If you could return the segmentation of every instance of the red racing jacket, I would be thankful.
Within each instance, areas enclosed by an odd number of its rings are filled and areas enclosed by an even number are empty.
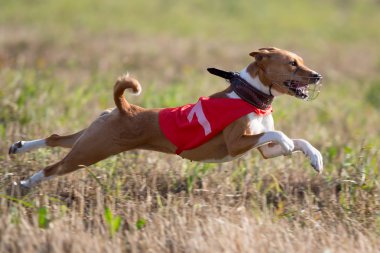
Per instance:
[[[266,110],[262,110],[240,99],[226,98],[217,98],[201,97],[197,103],[185,105],[180,107],[170,108],[166,108],[159,111],[159,121],[160,129],[169,140],[177,147],[176,154],[180,154],[183,150],[191,150],[203,144],[211,139],[221,132],[226,127],[234,121],[252,112],[260,116],[264,116],[269,114],[273,111],[271,106]]]

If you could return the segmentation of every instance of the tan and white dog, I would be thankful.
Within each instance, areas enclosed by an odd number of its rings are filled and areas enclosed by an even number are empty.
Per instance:
[[[122,94],[127,89],[138,95],[141,91],[141,86],[137,80],[127,75],[119,78],[114,87],[114,97],[116,108],[104,112],[87,128],[71,135],[63,136],[54,134],[47,138],[29,141],[20,141],[10,146],[9,153],[16,154],[44,147],[58,147],[71,148],[70,152],[60,161],[43,169],[20,183],[22,187],[29,188],[47,179],[74,171],[84,166],[88,166],[115,154],[134,149],[140,149],[157,151],[172,154],[176,154],[176,146],[166,138],[159,126],[159,109],[146,109],[128,103]],[[252,112],[234,121],[209,141],[191,150],[185,150],[179,154],[183,158],[203,162],[225,162],[240,157],[248,151],[254,148],[258,148],[264,158],[271,158],[289,154],[299,151],[303,152],[310,160],[312,166],[319,174],[323,169],[322,154],[307,141],[302,139],[291,139],[282,132],[275,130],[272,115],[261,116]],[[291,95],[303,99],[309,99],[313,94],[308,90],[313,86],[318,86],[322,77],[316,72],[305,66],[302,58],[291,52],[275,48],[263,48],[249,54],[255,59],[239,73],[239,78],[244,80],[256,90],[274,97],[284,94]],[[211,98],[225,98],[242,99],[230,85],[227,89],[209,96]]]

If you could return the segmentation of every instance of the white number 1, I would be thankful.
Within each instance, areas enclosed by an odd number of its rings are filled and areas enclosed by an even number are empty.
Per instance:
[[[204,113],[203,110],[201,103],[201,101],[198,101],[189,113],[187,118],[190,123],[193,119],[194,115],[196,115],[199,123],[203,128],[206,136],[211,133],[211,126]]]

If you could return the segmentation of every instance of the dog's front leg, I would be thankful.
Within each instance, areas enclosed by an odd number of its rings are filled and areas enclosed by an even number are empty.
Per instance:
[[[323,158],[320,152],[307,141],[303,139],[294,139],[293,141],[295,145],[295,152],[300,151],[304,153],[306,157],[308,157],[312,166],[318,173],[322,173],[323,169]]]
[[[293,139],[294,147],[293,151],[291,152],[297,152],[301,151],[302,152],[308,157],[313,168],[319,173],[321,173],[323,169],[323,159],[321,153],[307,141],[302,139]],[[264,158],[272,158],[288,154],[279,143],[275,143],[273,142],[259,147],[259,149]]]
[[[227,127],[223,132],[223,133],[229,156],[235,157],[244,153],[253,148],[259,148],[264,158],[271,158],[283,155],[289,155],[294,152],[301,151],[309,158],[314,169],[320,173],[323,169],[323,165],[322,156],[319,151],[312,146],[309,142],[301,139],[295,139],[293,140],[288,137],[281,131],[269,131],[255,135],[249,135],[245,134],[246,128],[246,123],[245,119],[239,119]]]
[[[294,142],[290,139],[283,133],[279,131],[269,131],[259,134],[251,134],[251,131],[249,131],[249,117],[243,117],[238,120],[232,123],[224,129],[223,134],[227,149],[230,156],[234,157],[242,154],[253,148],[256,148],[269,143],[277,143],[281,148],[282,154],[287,155],[291,154],[294,149]]]

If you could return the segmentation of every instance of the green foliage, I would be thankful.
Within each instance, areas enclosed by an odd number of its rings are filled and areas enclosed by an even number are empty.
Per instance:
[[[108,193],[109,192],[109,188],[108,185],[105,184],[101,182],[98,178],[92,171],[90,168],[86,167],[86,170],[89,174],[103,190],[104,191]]]
[[[215,165],[210,163],[187,163],[186,166],[186,180],[187,192],[190,192],[189,193],[193,191],[194,187],[201,187],[202,182],[202,178],[211,170],[215,167]]]
[[[42,207],[38,209],[38,224],[39,228],[43,228],[44,229],[48,228],[49,225],[48,210],[46,207]]]
[[[62,1],[3,1],[0,6],[0,23],[27,24],[31,26],[42,26],[50,30],[58,27],[61,36],[73,36],[73,32],[77,27],[94,32],[109,31],[131,31],[150,34],[161,32],[184,36],[199,36],[217,39],[226,38],[231,38],[235,40],[258,38],[268,41],[278,38],[285,40],[296,38],[310,44],[316,40],[320,43],[324,40],[337,41],[341,43],[360,40],[379,40],[379,35],[376,24],[380,22],[378,13],[379,5],[374,1],[364,1],[356,0],[343,3],[339,1],[307,1],[297,0],[289,2],[279,1],[238,0],[232,2],[227,0],[219,1],[215,0],[209,1],[181,1],[161,0],[147,3],[146,1],[128,1],[118,0],[114,1],[90,0],[76,1],[72,0]]]
[[[2,198],[10,200],[23,206],[30,208],[35,208],[35,207],[34,203],[28,201],[21,198],[17,198],[12,196],[4,195],[0,194],[0,198]]]
[[[380,80],[378,80],[372,82],[369,89],[367,90],[366,94],[366,98],[367,102],[375,108],[375,109],[380,110]]]
[[[380,213],[378,213],[376,220],[377,229],[377,233],[380,234]]]
[[[144,228],[146,224],[146,220],[142,218],[139,218],[136,222],[136,227],[139,231],[140,230]]]
[[[104,211],[104,217],[107,224],[110,235],[112,237],[119,231],[122,220],[120,216],[118,215],[114,216],[112,213],[111,209],[107,207]]]

